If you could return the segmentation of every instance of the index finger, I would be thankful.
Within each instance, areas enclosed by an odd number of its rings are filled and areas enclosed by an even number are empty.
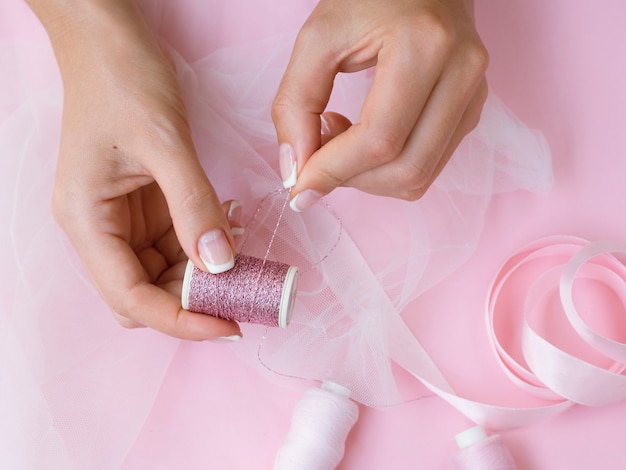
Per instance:
[[[328,51],[316,41],[309,36],[307,28],[303,28],[297,37],[291,57],[284,73],[272,105],[272,115],[279,144],[290,144],[294,150],[295,161],[286,162],[281,164],[301,168],[307,160],[321,145],[320,130],[320,116],[326,108],[332,91],[334,77],[338,71]]]

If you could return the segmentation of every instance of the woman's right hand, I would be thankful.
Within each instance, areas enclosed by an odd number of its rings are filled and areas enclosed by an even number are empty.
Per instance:
[[[89,272],[94,283],[120,324],[127,327],[146,326],[176,337],[196,340],[241,338],[240,328],[236,323],[182,309],[179,292],[185,263],[188,257],[199,267],[216,273],[232,268],[234,247],[228,216],[229,205],[222,206],[197,158],[174,68],[131,0],[84,0],[67,7],[67,3],[54,0],[30,0],[30,4],[48,30],[64,81],[64,106],[61,144],[53,200],[54,215],[67,234]]]
[[[485,73],[488,62],[488,54],[476,30],[472,0],[320,0],[300,31],[273,105],[273,116],[281,148],[279,156],[284,185],[291,188],[291,207],[300,212],[339,186],[352,187],[371,194],[413,201],[421,198],[443,169],[462,140],[477,124],[487,96]],[[352,123],[345,116],[325,112],[337,74],[359,71],[376,66],[372,85],[365,98],[357,122]]]

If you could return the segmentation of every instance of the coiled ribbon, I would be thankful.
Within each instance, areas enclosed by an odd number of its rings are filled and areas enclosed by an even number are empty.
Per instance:
[[[542,405],[521,408],[491,405],[466,398],[455,392],[417,340],[406,337],[402,330],[409,327],[396,323],[395,333],[404,338],[392,352],[393,359],[424,383],[427,387],[476,423],[493,430],[504,430],[533,423],[565,410],[574,404],[589,406],[610,405],[626,399],[626,377],[623,373],[626,362],[626,331],[618,332],[619,328],[593,328],[588,320],[593,316],[615,316],[616,312],[599,311],[604,307],[587,306],[585,315],[581,315],[575,300],[579,280],[585,286],[598,285],[611,291],[623,308],[626,303],[626,266],[618,258],[626,253],[626,246],[610,241],[591,242],[571,236],[556,236],[534,242],[524,247],[506,261],[497,274],[489,291],[486,312],[489,337],[500,365],[510,379],[529,394],[542,399]],[[555,327],[555,317],[560,315],[568,320],[557,327],[577,335],[575,347],[557,338],[550,341],[543,332]],[[512,311],[522,308],[521,318],[514,318]],[[624,315],[625,309],[617,307],[619,314]],[[613,317],[613,325],[619,322]]]

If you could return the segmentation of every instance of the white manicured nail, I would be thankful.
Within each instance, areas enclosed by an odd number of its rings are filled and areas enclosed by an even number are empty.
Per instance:
[[[219,337],[208,341],[218,343],[230,343],[238,341],[243,337],[240,335],[230,335],[232,336]]]
[[[289,143],[282,143],[279,148],[279,161],[281,176],[283,180],[283,186],[286,188],[291,188],[296,184],[297,176],[297,168],[295,152],[294,148]]]
[[[225,272],[234,267],[234,257],[230,245],[227,240],[225,235],[221,229],[213,229],[201,236],[198,245],[199,255],[208,271],[213,274]]]

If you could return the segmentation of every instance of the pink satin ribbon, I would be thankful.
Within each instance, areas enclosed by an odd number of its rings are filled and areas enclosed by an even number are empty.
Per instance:
[[[626,360],[626,344],[596,330],[583,319],[574,301],[577,281],[599,284],[612,292],[622,305],[626,305],[626,267],[616,255],[626,254],[626,246],[609,241],[591,242],[568,236],[559,236],[539,240],[524,247],[507,260],[497,274],[489,291],[486,310],[489,337],[498,361],[506,375],[518,386],[530,394],[542,400],[546,404],[529,407],[507,407],[491,405],[466,398],[452,390],[442,374],[417,340],[407,338],[402,326],[397,322],[395,332],[401,336],[402,351],[392,350],[392,358],[419,379],[430,389],[475,422],[493,430],[503,430],[530,424],[560,412],[575,404],[590,406],[609,405],[626,399],[626,376],[622,374]],[[577,333],[576,344],[561,345],[558,337],[551,339],[541,332],[547,329],[545,325],[569,330],[570,336]],[[624,315],[625,309],[619,307],[617,312],[596,311],[585,315]],[[561,328],[554,320],[561,315]],[[555,308],[555,297],[559,302]]]

